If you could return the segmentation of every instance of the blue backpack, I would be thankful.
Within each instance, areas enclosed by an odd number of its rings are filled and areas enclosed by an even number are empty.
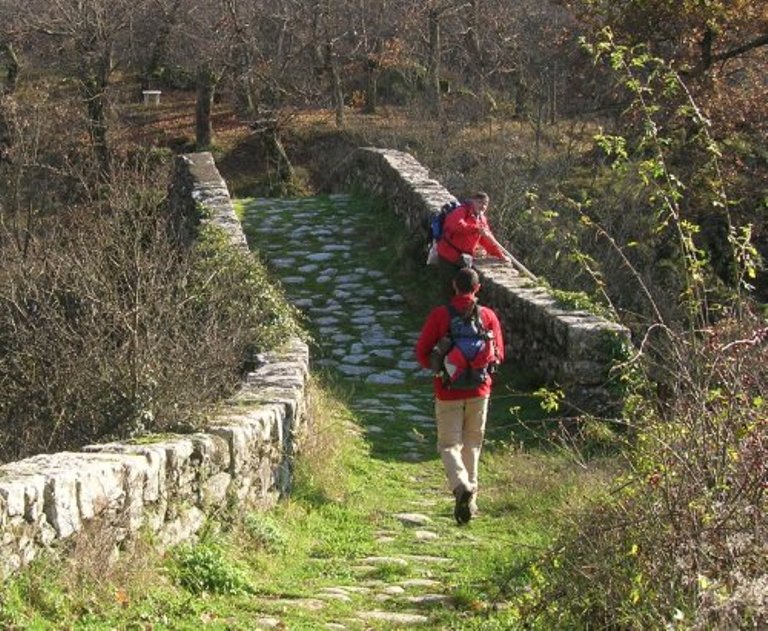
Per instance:
[[[454,200],[443,205],[438,213],[433,214],[430,220],[430,237],[432,241],[437,241],[442,237],[445,219],[450,213],[462,204],[458,201]]]
[[[453,389],[475,389],[484,383],[495,367],[496,357],[492,331],[485,327],[480,316],[480,307],[475,305],[468,314],[461,314],[450,304],[447,305],[450,317],[450,329],[447,336],[453,344],[443,358],[443,377],[444,385]]]

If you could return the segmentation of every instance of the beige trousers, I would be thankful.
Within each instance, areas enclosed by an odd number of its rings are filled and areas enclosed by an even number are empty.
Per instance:
[[[435,405],[438,451],[442,460],[451,491],[461,484],[471,490],[477,491],[478,481],[478,466],[485,430],[489,398],[484,397],[447,401],[436,400]]]

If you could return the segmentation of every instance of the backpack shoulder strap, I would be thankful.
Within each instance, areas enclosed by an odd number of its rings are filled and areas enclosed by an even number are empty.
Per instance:
[[[457,319],[464,320],[462,313],[458,311],[454,305],[450,303],[445,304],[447,310],[449,319],[448,327],[448,331],[447,335],[453,337],[455,325]]]
[[[464,324],[473,324],[479,333],[484,333],[489,329],[485,325],[482,319],[480,311],[481,307],[476,301],[471,308],[465,312],[460,312],[455,306],[450,303],[446,305],[451,323],[458,317]]]
[[[464,314],[464,318],[468,321],[474,321],[482,324],[481,313],[481,306],[476,300],[469,310]]]
[[[495,338],[492,332],[492,327],[486,324],[482,317],[486,309],[478,304],[476,304],[476,316],[478,329],[484,336],[487,334],[487,339],[491,346],[491,351],[492,361],[497,361],[496,342]]]
[[[476,322],[478,326],[484,330],[487,328],[484,321],[482,316],[483,314],[483,307],[476,302],[472,311],[472,316]]]

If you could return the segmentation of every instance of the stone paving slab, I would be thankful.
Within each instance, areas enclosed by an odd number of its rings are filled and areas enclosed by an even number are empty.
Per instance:
[[[338,366],[344,377],[353,381],[363,380],[370,384],[403,386],[415,379],[424,380],[429,374],[414,361],[413,350],[417,331],[402,328],[404,298],[382,270],[365,265],[366,256],[353,256],[356,247],[350,227],[340,220],[340,206],[349,205],[350,197],[338,196],[333,199],[335,207],[313,212],[300,210],[307,204],[307,200],[259,199],[246,203],[243,221],[250,231],[253,248],[275,249],[275,256],[266,257],[284,285],[288,298],[297,306],[308,311],[314,326],[320,328],[322,335],[318,342],[323,357],[334,355],[345,359]],[[277,247],[281,239],[287,243],[298,243],[303,250],[299,253],[289,254]],[[392,359],[396,365],[383,365],[375,359]],[[409,411],[417,407],[410,403]],[[318,285],[329,285],[321,289]]]

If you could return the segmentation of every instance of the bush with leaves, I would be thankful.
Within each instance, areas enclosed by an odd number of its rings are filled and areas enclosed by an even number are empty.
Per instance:
[[[524,599],[523,610],[546,628],[580,628],[587,625],[609,628],[763,628],[768,622],[768,516],[765,509],[768,490],[768,427],[764,394],[768,381],[768,327],[758,318],[726,319],[707,329],[697,341],[675,339],[674,370],[680,380],[663,407],[663,415],[650,393],[638,390],[632,399],[630,415],[638,438],[629,454],[627,472],[617,483],[615,492],[573,519],[573,531],[561,541],[550,557],[532,569],[532,589]]]
[[[172,551],[170,573],[178,584],[193,594],[200,594],[205,593],[234,595],[252,593],[253,588],[247,577],[247,572],[227,558],[227,552],[224,548],[209,541],[205,541],[192,545],[180,545]]]

